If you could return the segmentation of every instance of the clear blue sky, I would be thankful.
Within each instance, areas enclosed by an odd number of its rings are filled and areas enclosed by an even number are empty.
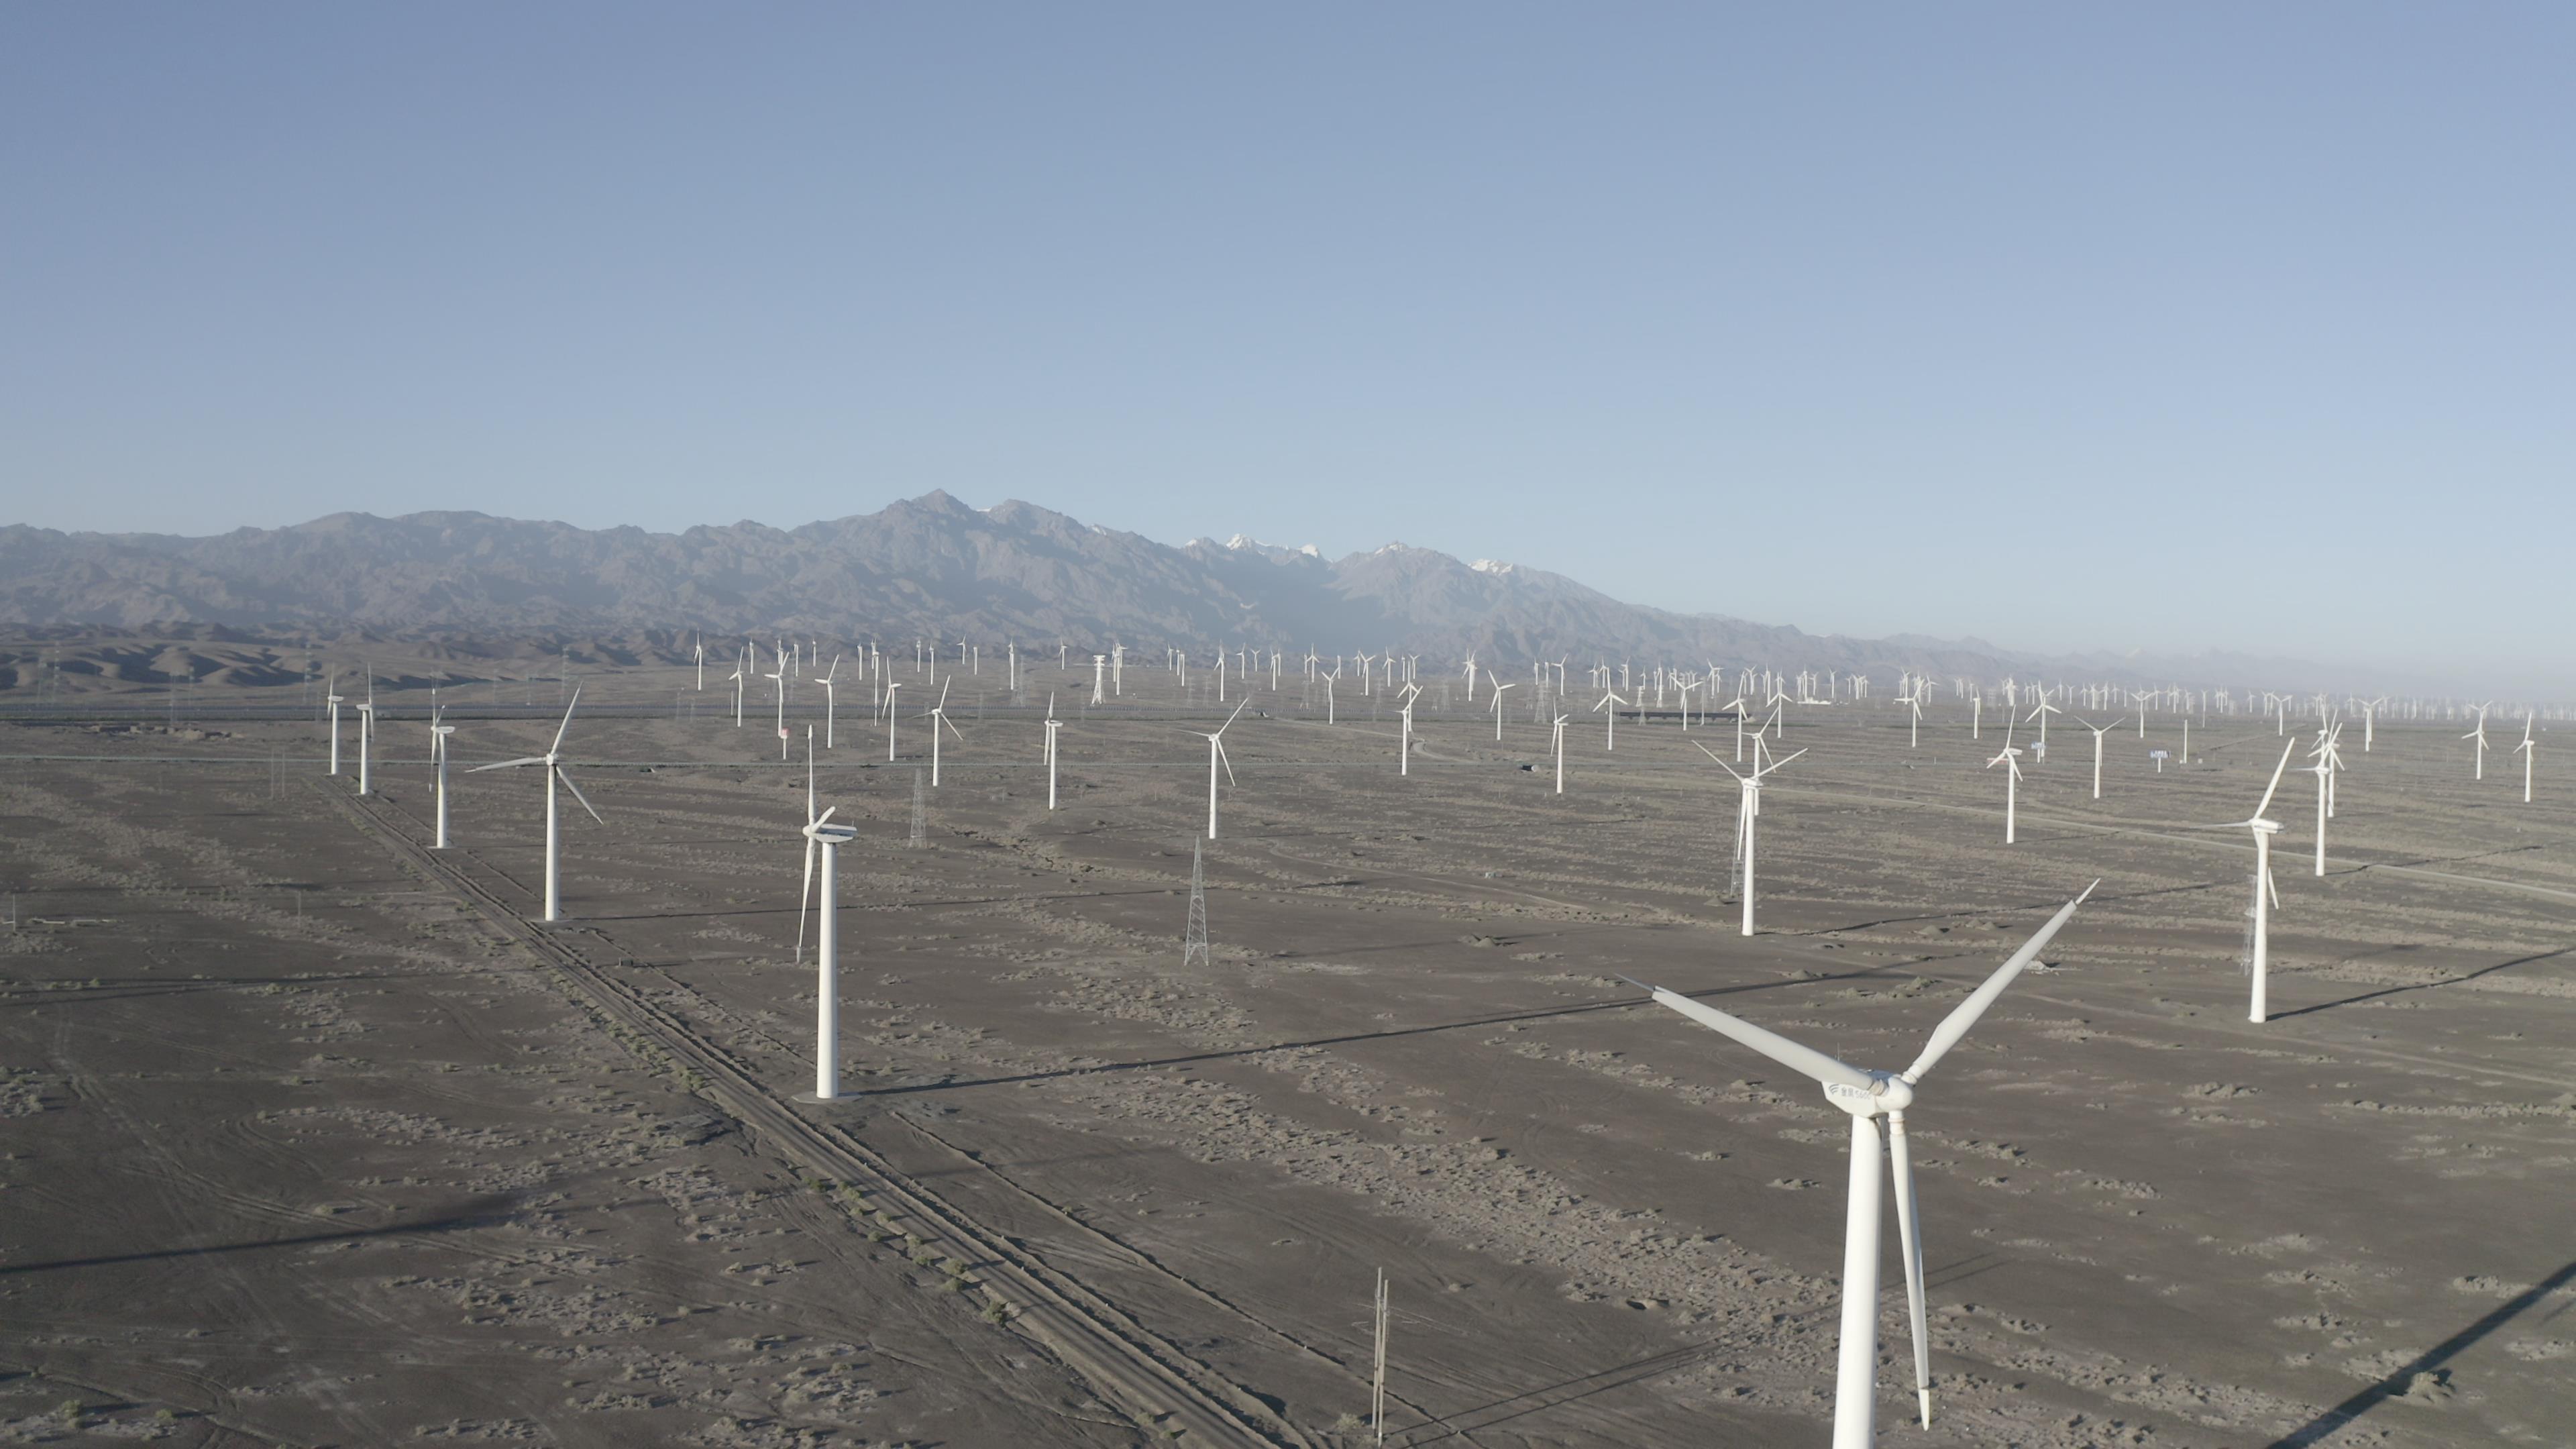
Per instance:
[[[1195,5],[21,5],[0,11],[0,522],[193,532],[438,506],[662,529],[748,517],[787,526],[942,487],[980,505],[1015,496],[1171,541],[1239,530],[1337,553],[1394,539],[1558,569],[1627,599],[1844,632],[1974,633],[2019,648],[2225,648],[2412,666],[2441,656],[2568,678],[2576,438],[2576,9],[2561,5],[1845,6]]]

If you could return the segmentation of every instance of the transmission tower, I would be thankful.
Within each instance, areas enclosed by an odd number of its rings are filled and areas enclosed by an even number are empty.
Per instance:
[[[1209,952],[1204,894],[1203,865],[1203,842],[1194,841],[1192,875],[1187,922],[1185,931],[1183,963],[1185,970],[1194,959],[1201,966],[1209,965]]]

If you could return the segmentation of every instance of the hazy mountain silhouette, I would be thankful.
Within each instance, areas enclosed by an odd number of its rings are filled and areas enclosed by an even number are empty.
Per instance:
[[[935,491],[874,513],[779,530],[752,521],[663,535],[629,527],[593,530],[460,511],[391,517],[339,513],[296,526],[200,538],[0,528],[0,621],[22,626],[237,628],[270,631],[660,637],[778,633],[1103,647],[1211,649],[1219,644],[1342,653],[1396,648],[1449,662],[1474,651],[1491,660],[1630,658],[1692,664],[1764,662],[1787,668],[1991,675],[2050,662],[1972,641],[1811,636],[1793,628],[1633,606],[1544,569],[1458,559],[1401,543],[1335,560],[1242,538],[1172,546],[1013,500],[983,511]],[[2097,656],[2084,662],[2097,674],[2144,675],[2137,666]]]

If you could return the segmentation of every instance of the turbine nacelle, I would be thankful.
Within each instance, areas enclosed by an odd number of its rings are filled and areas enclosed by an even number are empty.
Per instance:
[[[1897,1074],[1865,1069],[1872,1082],[1865,1088],[1841,1082],[1825,1082],[1822,1090],[1833,1105],[1857,1117],[1871,1117],[1883,1114],[1903,1112],[1912,1104],[1914,1097],[1913,1087]]]

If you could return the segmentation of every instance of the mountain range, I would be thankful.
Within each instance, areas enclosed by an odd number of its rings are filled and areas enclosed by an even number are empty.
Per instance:
[[[2277,688],[2350,687],[2296,662],[2119,657],[2043,658],[1968,639],[1818,637],[1792,627],[1630,605],[1554,572],[1393,543],[1338,559],[1240,537],[1172,546],[1015,500],[982,510],[937,491],[877,511],[783,530],[750,521],[663,534],[627,527],[594,530],[466,512],[426,512],[391,518],[344,512],[289,527],[198,537],[0,528],[0,622],[24,631],[205,629],[536,637],[577,633],[661,638],[804,633],[850,638],[1068,642],[1087,652],[1121,641],[1132,649],[1254,647],[1339,654],[1395,648],[1439,660],[1626,659],[1880,673],[1890,686],[1897,668],[1980,677],[2041,671],[2164,683],[2264,683]]]

